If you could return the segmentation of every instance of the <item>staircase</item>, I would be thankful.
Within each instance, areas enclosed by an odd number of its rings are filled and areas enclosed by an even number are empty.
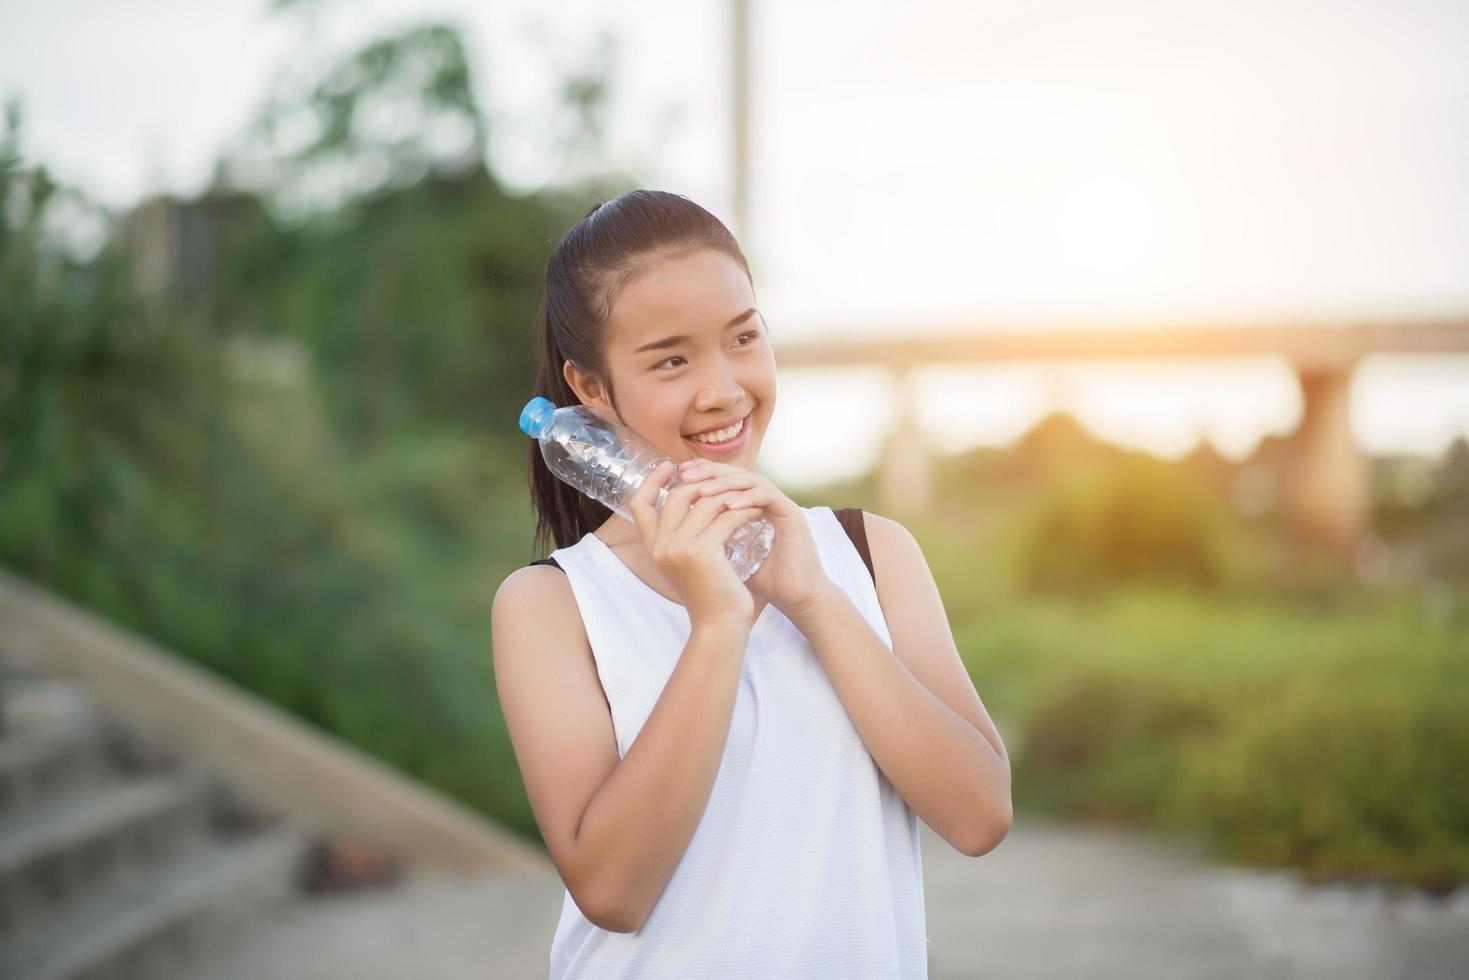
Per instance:
[[[144,743],[100,709],[80,688],[29,669],[0,651],[0,976],[9,980],[138,980],[176,976],[176,968],[223,931],[235,935],[269,904],[290,894],[306,836],[245,807],[216,779]]]

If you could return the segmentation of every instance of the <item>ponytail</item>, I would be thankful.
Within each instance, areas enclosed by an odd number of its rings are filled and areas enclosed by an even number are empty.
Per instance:
[[[538,440],[530,439],[527,462],[531,500],[538,517],[533,548],[537,556],[544,557],[556,548],[565,547],[580,540],[583,535],[604,523],[613,513],[609,508],[556,477],[547,466]],[[535,386],[531,397],[538,395],[546,398],[558,407],[579,404],[580,400],[564,377],[560,353],[547,320],[547,306],[543,300],[537,316],[540,337],[537,346]]]

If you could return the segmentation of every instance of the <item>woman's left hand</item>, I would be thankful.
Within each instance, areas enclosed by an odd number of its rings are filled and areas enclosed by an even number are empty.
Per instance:
[[[701,483],[700,496],[732,490],[742,491],[728,500],[729,507],[761,507],[776,530],[771,550],[759,569],[745,581],[751,592],[789,616],[813,601],[833,585],[824,571],[808,522],[802,510],[765,477],[754,471],[702,458],[680,464],[679,478],[682,483]]]

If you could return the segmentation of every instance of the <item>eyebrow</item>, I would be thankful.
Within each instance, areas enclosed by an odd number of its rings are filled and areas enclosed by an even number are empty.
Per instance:
[[[674,335],[646,343],[635,349],[634,354],[639,354],[645,351],[663,349],[675,346],[680,343],[687,342],[692,339],[686,335]],[[723,327],[721,331],[726,331],[746,321],[757,310],[752,307],[736,316]]]

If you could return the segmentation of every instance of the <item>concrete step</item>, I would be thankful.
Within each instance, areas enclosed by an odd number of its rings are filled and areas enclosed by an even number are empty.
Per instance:
[[[105,745],[100,739],[84,737],[74,733],[17,733],[0,739],[0,828],[7,822],[18,821],[27,812],[44,806],[48,799],[75,792],[106,777],[111,768],[105,755]]]
[[[8,678],[0,671],[0,702],[11,723],[0,735],[0,830],[32,808],[46,805],[51,796],[65,794],[122,773],[142,774],[179,768],[178,758],[146,744],[95,705],[82,690],[66,682],[37,675],[18,675],[12,671]]]
[[[39,672],[6,654],[4,650],[0,648],[0,685],[16,679],[25,680],[37,678],[44,676]]]
[[[288,899],[293,890],[293,874],[302,856],[303,838],[287,829],[276,828],[227,840],[199,840],[182,852],[89,893],[42,926],[0,940],[0,976],[22,980],[151,980],[208,974],[180,973],[180,963],[208,961],[207,949],[248,931],[263,909]]]
[[[0,713],[4,719],[4,726],[0,730],[0,739],[36,735],[73,735],[79,737],[103,736],[108,728],[108,718],[79,687],[61,680],[30,673],[23,673],[14,668],[0,678]]]
[[[307,842],[302,834],[274,826],[242,804],[217,780],[143,740],[103,712],[79,686],[23,668],[0,655],[0,952],[0,977],[35,980],[134,980],[178,976],[175,964],[249,928],[245,919],[294,892],[293,876]]]
[[[14,934],[60,912],[69,903],[138,868],[173,855],[205,835],[214,792],[211,781],[200,772],[185,769],[126,779],[121,778],[57,795],[45,805],[30,808],[0,827],[0,936]]]
[[[0,659],[7,669],[0,671],[0,711],[8,722],[0,735],[0,836],[27,810],[45,805],[58,795],[67,794],[105,775],[109,765],[107,719],[84,692],[72,685],[21,670],[14,663]]]

